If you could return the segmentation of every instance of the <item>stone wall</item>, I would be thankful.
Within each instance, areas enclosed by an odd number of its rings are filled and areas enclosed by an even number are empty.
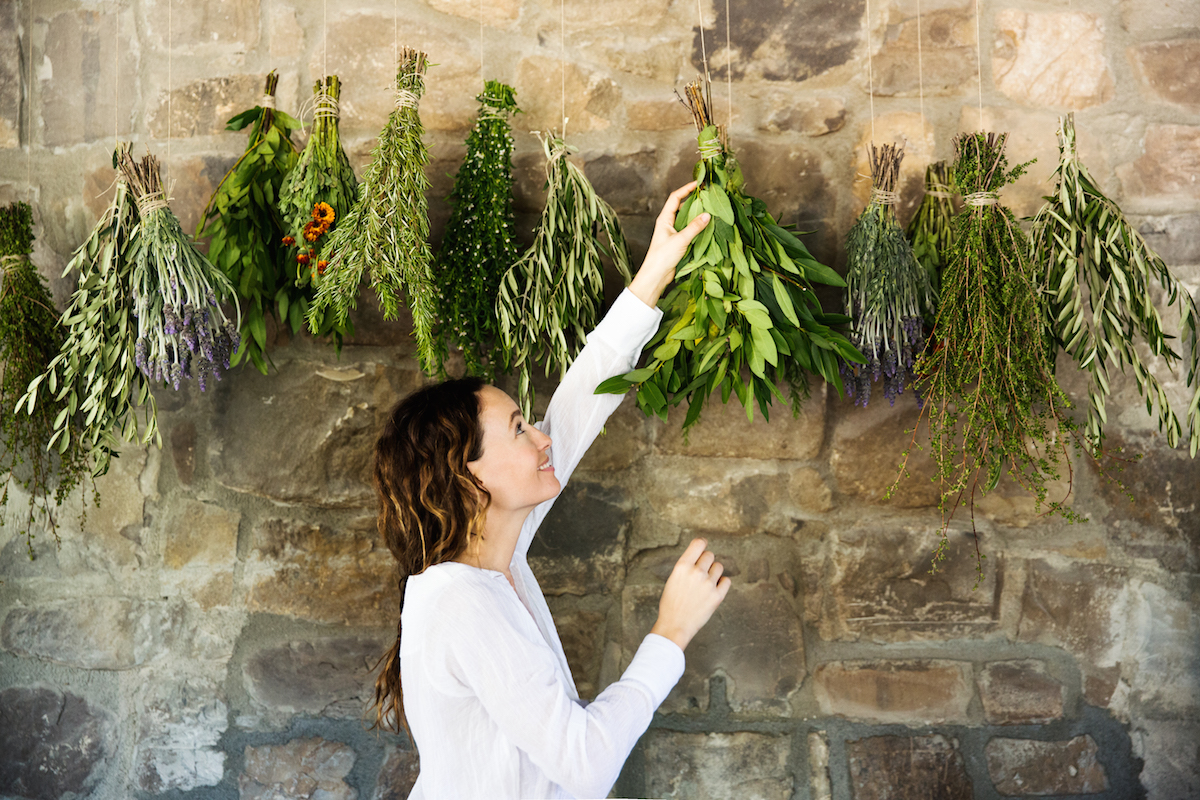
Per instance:
[[[1071,525],[1039,515],[1025,495],[1003,486],[976,505],[986,570],[974,591],[974,542],[961,518],[951,528],[951,561],[935,576],[928,569],[940,522],[925,462],[892,500],[883,499],[917,412],[910,396],[862,409],[817,385],[799,417],[749,424],[737,409],[713,407],[685,445],[678,417],[650,422],[626,402],[564,493],[532,554],[583,695],[590,696],[615,679],[652,622],[662,579],[690,536],[707,535],[735,581],[727,601],[689,649],[687,671],[635,751],[616,789],[621,796],[691,798],[990,798],[1053,795],[1180,800],[1200,793],[1200,463],[1166,447],[1129,382],[1121,382],[1109,407],[1111,438],[1146,456],[1123,473],[1134,502],[1080,461],[1074,465],[1074,505],[1089,521]],[[1056,115],[1076,109],[1082,157],[1195,295],[1200,283],[1200,2],[1194,0],[983,1],[925,0],[919,20],[914,0],[703,0],[703,43],[695,5],[681,0],[570,1],[563,10],[567,40],[560,51],[560,4],[551,0],[344,0],[327,6],[315,0],[193,0],[168,7],[167,0],[14,0],[0,4],[0,201],[31,199],[38,218],[36,259],[62,305],[72,287],[60,272],[106,202],[114,133],[164,157],[184,227],[193,230],[206,198],[245,145],[243,135],[223,132],[224,119],[253,103],[269,68],[280,70],[280,107],[295,112],[324,66],[344,79],[342,131],[361,170],[389,108],[395,38],[430,52],[429,91],[420,109],[428,130],[435,239],[474,108],[481,68],[518,88],[517,206],[526,237],[542,203],[542,155],[529,131],[559,125],[563,51],[570,139],[597,188],[617,207],[639,257],[664,194],[687,179],[696,156],[689,118],[672,95],[710,55],[718,119],[727,118],[726,77],[734,90],[731,134],[752,190],[786,223],[799,224],[816,255],[841,266],[843,237],[866,197],[864,142],[905,141],[902,218],[912,212],[927,161],[951,156],[953,134],[980,126],[1011,132],[1009,158],[1040,160],[1003,198],[1019,215],[1034,212],[1056,162]],[[242,369],[209,391],[157,392],[164,448],[125,447],[82,522],[78,497],[62,515],[61,546],[41,532],[32,562],[16,532],[14,496],[0,543],[0,796],[16,798],[404,798],[418,760],[404,738],[367,732],[363,717],[374,661],[393,636],[397,607],[392,560],[374,532],[369,474],[371,443],[389,406],[421,382],[406,325],[383,323],[364,294],[355,337],[338,357],[324,344],[274,333],[271,376]],[[1061,381],[1079,397],[1079,374],[1064,363]],[[1166,381],[1174,402],[1184,400],[1181,375]]]

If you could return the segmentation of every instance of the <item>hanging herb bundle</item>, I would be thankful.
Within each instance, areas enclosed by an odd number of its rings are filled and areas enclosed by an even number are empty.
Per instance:
[[[328,265],[329,237],[358,199],[358,183],[348,157],[341,144],[338,125],[339,113],[340,83],[337,76],[327,76],[314,84],[312,132],[295,165],[285,177],[279,193],[279,208],[286,234],[282,241],[296,265],[296,283],[302,287],[316,287]],[[302,310],[311,331],[318,336],[330,336],[339,348],[344,335],[352,331],[352,326],[344,316],[339,319],[323,310],[313,311],[313,293],[308,291],[308,308]]]
[[[134,315],[137,319],[138,333],[134,359],[141,372],[155,383],[166,382],[178,390],[183,379],[195,378],[202,392],[210,376],[220,380],[222,371],[229,368],[231,355],[239,345],[238,325],[226,317],[220,303],[231,302],[238,309],[236,294],[227,276],[207,261],[181,229],[180,223],[169,207],[163,191],[157,158],[149,154],[136,162],[127,151],[120,152],[119,164],[138,208],[139,241],[132,258],[131,283]]]
[[[1159,431],[1165,430],[1169,446],[1176,447],[1184,430],[1182,423],[1169,404],[1166,391],[1139,356],[1135,343],[1138,337],[1171,368],[1182,357],[1171,348],[1151,291],[1151,281],[1157,281],[1166,293],[1168,305],[1178,305],[1188,370],[1186,385],[1194,391],[1185,415],[1192,458],[1200,445],[1200,349],[1197,345],[1197,308],[1187,288],[1182,286],[1113,202],[1103,194],[1077,156],[1073,115],[1069,114],[1060,121],[1059,142],[1061,158],[1056,171],[1057,187],[1034,219],[1032,242],[1035,263],[1043,270],[1054,342],[1071,356],[1089,376],[1089,404],[1085,435],[1096,456],[1102,449],[1110,369],[1132,367],[1139,392],[1146,400],[1147,414],[1153,414],[1156,405]]]
[[[428,243],[428,180],[424,172],[428,157],[417,107],[424,90],[424,75],[427,64],[426,54],[409,47],[400,50],[397,80],[396,105],[379,137],[357,201],[330,236],[326,252],[330,254],[327,267],[317,280],[317,294],[309,313],[310,326],[315,333],[322,315],[328,312],[339,326],[347,324],[349,308],[355,308],[359,283],[368,268],[385,320],[398,317],[401,293],[407,290],[419,358],[427,374],[436,371],[432,333],[436,304],[430,267],[431,253]]]
[[[63,455],[78,447],[88,454],[95,477],[106,473],[120,440],[161,443],[156,414],[156,405],[149,382],[136,365],[135,333],[138,322],[133,318],[132,277],[134,254],[141,247],[138,217],[125,175],[118,169],[114,198],[85,241],[74,254],[64,274],[78,273],[78,286],[60,323],[67,329],[61,347],[45,372],[33,380],[17,405],[31,411],[39,407],[38,392],[60,404],[49,445]],[[119,145],[114,154],[113,167],[128,157],[129,145]]]
[[[488,81],[482,94],[476,98],[481,103],[477,122],[468,137],[466,157],[458,172],[449,198],[452,210],[436,261],[438,280],[439,321],[438,362],[451,344],[463,352],[467,373],[494,380],[497,365],[503,357],[496,352],[498,336],[495,301],[502,276],[519,258],[512,204],[512,179],[511,160],[514,146],[508,117],[519,112],[512,87],[496,81]]]
[[[547,159],[547,200],[532,245],[504,275],[500,283],[496,308],[506,368],[518,372],[518,402],[527,418],[532,419],[535,395],[531,380],[535,364],[542,364],[548,377],[554,370],[563,375],[586,342],[586,335],[599,321],[603,299],[604,259],[609,257],[626,284],[631,278],[628,248],[614,209],[599,197],[581,169],[567,159],[570,151],[562,138],[538,134]]]
[[[848,340],[831,326],[846,324],[848,317],[823,312],[811,284],[847,285],[832,269],[816,261],[798,238],[775,222],[762,200],[744,195],[742,169],[725,144],[723,131],[711,123],[710,104],[697,80],[685,89],[699,135],[700,160],[695,168],[696,190],[683,201],[675,219],[679,230],[701,213],[710,212],[712,220],[691,243],[676,271],[677,284],[659,303],[665,314],[658,332],[647,347],[653,355],[647,367],[604,381],[595,391],[621,393],[636,385],[638,404],[647,415],[655,414],[666,420],[667,408],[688,399],[689,406],[683,427],[685,434],[696,422],[709,396],[719,388],[723,403],[735,394],[752,420],[756,403],[766,419],[774,396],[785,402],[777,383],[788,384],[794,414],[808,391],[807,372],[815,372],[841,391],[838,357],[861,364],[863,357]]]
[[[918,261],[896,218],[894,209],[898,199],[896,187],[903,150],[889,144],[877,149],[871,144],[870,156],[873,187],[870,201],[848,234],[847,251],[849,267],[846,279],[849,311],[852,318],[851,341],[865,357],[865,364],[859,365],[843,360],[841,367],[848,393],[865,407],[869,401],[872,382],[883,379],[885,396],[891,404],[913,377],[912,368],[925,343],[924,315],[933,311],[935,301],[928,274]]]
[[[209,260],[227,275],[237,290],[242,311],[240,343],[230,360],[232,367],[248,358],[262,374],[267,374],[266,341],[266,317],[269,313],[289,325],[294,334],[302,327],[309,292],[297,285],[296,261],[283,241],[285,232],[276,204],[284,179],[299,157],[289,134],[300,127],[299,121],[275,109],[276,71],[268,74],[261,104],[229,119],[226,130],[237,131],[251,126],[246,150],[218,185],[206,209],[196,237],[210,237]]]
[[[61,453],[47,451],[58,416],[67,406],[47,395],[26,414],[15,410],[30,383],[44,372],[61,347],[62,337],[51,294],[29,258],[32,248],[32,208],[26,203],[16,202],[0,209],[0,367],[0,479],[5,487],[0,495],[0,515],[8,506],[9,490],[15,481],[30,497],[28,512],[17,533],[25,536],[28,553],[33,558],[33,526],[40,511],[57,541],[57,525],[51,502],[58,508],[87,474],[87,454],[76,435]],[[63,424],[75,424],[68,411]]]
[[[951,184],[950,170],[943,160],[927,166],[924,185],[925,193],[913,217],[905,230],[915,257],[927,272],[932,290],[935,294],[940,291],[941,275],[946,263],[952,242],[954,227],[953,220],[955,212]]]

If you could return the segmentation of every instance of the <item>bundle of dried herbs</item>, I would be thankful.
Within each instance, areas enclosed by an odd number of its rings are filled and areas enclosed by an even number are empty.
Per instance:
[[[567,158],[570,151],[562,138],[539,135],[547,160],[547,200],[532,245],[501,279],[496,308],[506,369],[518,371],[518,402],[527,418],[532,419],[534,400],[532,376],[535,363],[544,366],[546,376],[556,371],[563,375],[586,342],[586,335],[599,321],[603,298],[604,258],[610,259],[626,284],[631,279],[628,248],[614,210],[596,192],[582,171]]]
[[[513,144],[508,117],[519,112],[512,87],[496,81],[488,81],[478,99],[480,106],[477,122],[468,137],[466,155],[449,198],[452,210],[436,261],[438,292],[438,355],[441,362],[450,345],[462,349],[467,373],[493,380],[502,357],[497,351],[496,298],[501,278],[520,257],[512,205],[512,158]]]
[[[321,315],[328,310],[339,326],[347,323],[349,309],[355,308],[359,283],[369,268],[371,284],[377,293],[385,320],[398,317],[401,294],[407,291],[419,358],[426,372],[436,371],[432,333],[436,307],[435,292],[430,271],[431,252],[427,240],[429,227],[427,192],[429,184],[424,169],[429,159],[417,106],[424,91],[424,75],[427,64],[426,54],[411,48],[400,50],[397,78],[396,105],[379,137],[357,201],[330,237],[328,266],[317,282],[318,290],[308,317],[314,333]]]
[[[904,150],[889,144],[877,149],[873,144],[869,146],[873,187],[870,201],[848,234],[847,251],[849,266],[847,277],[848,310],[852,319],[851,341],[867,359],[864,365],[841,361],[847,391],[862,406],[868,405],[872,382],[883,379],[885,396],[891,404],[913,378],[912,369],[925,344],[924,316],[933,312],[935,300],[928,274],[918,261],[895,216],[894,208],[899,199],[896,186]]]
[[[276,71],[267,76],[262,103],[229,119],[226,130],[237,131],[251,126],[246,150],[217,187],[205,211],[196,237],[210,237],[208,259],[228,276],[237,290],[242,310],[239,346],[229,361],[233,367],[248,358],[262,374],[267,374],[266,337],[266,318],[269,314],[288,324],[294,334],[301,328],[310,293],[297,284],[297,265],[283,241],[285,231],[276,204],[284,179],[299,157],[289,134],[300,127],[300,122],[275,108]]]
[[[1156,413],[1159,430],[1165,431],[1170,447],[1178,445],[1184,426],[1169,404],[1166,391],[1137,353],[1138,338],[1170,367],[1184,358],[1188,366],[1187,386],[1194,391],[1185,415],[1192,458],[1200,445],[1200,349],[1197,345],[1197,308],[1187,288],[1182,286],[1113,202],[1102,193],[1077,155],[1073,114],[1061,119],[1059,132],[1060,162],[1056,170],[1057,186],[1034,219],[1032,242],[1035,263],[1044,273],[1044,288],[1049,300],[1054,345],[1065,350],[1089,376],[1089,405],[1085,434],[1095,454],[1101,453],[1111,368],[1131,367],[1149,415]],[[1169,305],[1177,305],[1184,342],[1184,357],[1170,348],[1150,282],[1161,284]]]
[[[286,234],[282,240],[296,264],[296,283],[303,287],[317,287],[328,264],[329,236],[358,199],[358,183],[348,157],[341,144],[338,124],[339,116],[340,83],[337,76],[327,76],[314,84],[312,132],[296,163],[284,179],[279,195],[279,209]],[[307,294],[309,306],[303,312],[311,331],[320,336],[330,336],[339,348],[343,336],[353,330],[344,315],[340,320],[323,310],[313,311],[312,291]]]
[[[935,294],[940,290],[941,274],[947,260],[953,237],[955,213],[950,171],[944,160],[927,166],[924,184],[925,193],[917,210],[905,230],[915,257],[927,272],[931,287]]]
[[[233,303],[239,324],[240,314],[235,291],[228,277],[214,267],[196,248],[183,231],[164,194],[157,157],[148,154],[138,162],[122,150],[118,163],[138,207],[139,229],[138,243],[132,254],[131,286],[133,294],[133,312],[137,320],[138,335],[135,347],[135,362],[144,375],[155,383],[164,382],[179,390],[182,380],[195,378],[201,391],[205,390],[209,376],[221,380],[222,371],[229,369],[231,356],[239,344],[239,325],[227,318],[220,303]]]
[[[755,404],[768,420],[772,396],[786,402],[777,384],[788,384],[794,414],[808,392],[807,373],[814,372],[842,391],[838,360],[862,363],[863,357],[834,326],[849,322],[848,316],[824,313],[811,284],[846,285],[832,269],[816,261],[800,241],[771,217],[763,201],[743,193],[744,178],[736,158],[727,149],[722,131],[710,121],[711,102],[696,81],[685,89],[698,132],[700,159],[694,170],[697,189],[683,201],[675,220],[679,230],[704,211],[712,215],[711,223],[694,239],[676,271],[677,285],[658,303],[665,313],[659,330],[648,346],[653,355],[646,367],[605,381],[595,391],[621,393],[636,385],[638,404],[647,415],[655,414],[666,420],[667,408],[689,400],[683,431],[695,424],[709,396],[719,388],[723,403],[735,394],[752,420]]]
[[[33,557],[34,526],[38,516],[43,517],[52,535],[58,540],[55,510],[86,476],[88,467],[86,452],[77,436],[71,438],[62,453],[47,450],[55,429],[55,420],[67,407],[46,394],[25,413],[16,412],[29,384],[38,378],[58,354],[63,340],[51,294],[28,256],[32,251],[32,208],[26,203],[16,202],[0,209],[0,389],[0,482],[4,483],[0,499],[0,516],[7,508],[10,489],[14,483],[29,495],[28,513],[19,524],[18,535],[24,535],[29,556]],[[65,425],[75,424],[68,411],[64,418]]]

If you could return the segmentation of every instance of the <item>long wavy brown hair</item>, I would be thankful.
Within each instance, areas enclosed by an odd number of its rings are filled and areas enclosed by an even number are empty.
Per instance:
[[[490,495],[468,468],[468,463],[481,457],[483,437],[479,419],[480,406],[478,393],[484,384],[479,378],[463,378],[424,387],[402,400],[392,411],[376,444],[374,477],[381,508],[377,519],[378,529],[398,563],[400,600],[402,610],[407,579],[431,566],[457,558],[482,531]],[[407,732],[400,676],[400,625],[398,621],[396,642],[380,661],[383,668],[376,681],[374,704],[376,727],[399,732],[402,726]]]

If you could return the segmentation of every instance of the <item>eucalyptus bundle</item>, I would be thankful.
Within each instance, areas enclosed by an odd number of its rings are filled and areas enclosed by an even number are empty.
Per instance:
[[[1165,390],[1139,355],[1136,346],[1139,339],[1170,367],[1184,358],[1188,364],[1187,386],[1194,391],[1185,415],[1191,456],[1195,458],[1200,442],[1200,351],[1197,345],[1197,308],[1187,288],[1181,285],[1114,203],[1102,193],[1077,156],[1073,115],[1069,114],[1060,121],[1059,140],[1061,159],[1056,171],[1057,187],[1034,219],[1032,243],[1034,261],[1044,272],[1044,289],[1049,301],[1054,345],[1065,350],[1089,376],[1089,404],[1085,434],[1095,455],[1101,451],[1111,368],[1131,367],[1149,415],[1157,404],[1158,430],[1165,430],[1169,446],[1176,447],[1183,433],[1183,425],[1171,407]],[[1178,305],[1186,355],[1182,356],[1171,349],[1151,290],[1151,280],[1162,286],[1169,305]]]
[[[28,512],[17,533],[25,536],[28,553],[33,557],[33,528],[38,511],[43,515],[57,541],[57,526],[50,499],[57,508],[87,475],[87,453],[76,436],[61,453],[47,450],[55,429],[55,420],[66,407],[64,403],[46,395],[27,414],[16,411],[29,384],[45,371],[61,347],[62,337],[51,295],[29,257],[32,250],[32,208],[26,203],[16,202],[0,209],[0,371],[0,479],[4,487],[0,497],[0,515],[8,507],[9,491],[14,482],[29,495]],[[68,412],[66,424],[75,423]]]
[[[940,290],[941,274],[947,260],[953,237],[954,227],[953,220],[955,212],[951,184],[950,170],[944,161],[939,161],[927,166],[924,183],[925,193],[914,215],[905,230],[915,257],[927,272],[931,287],[935,294]]]
[[[239,346],[229,361],[234,366],[248,358],[262,374],[267,374],[266,343],[266,316],[270,314],[289,324],[293,334],[300,329],[308,302],[306,290],[298,285],[296,264],[283,241],[285,231],[276,204],[284,179],[299,157],[290,135],[301,123],[273,107],[278,74],[273,71],[267,76],[261,104],[229,119],[226,130],[237,131],[251,126],[246,150],[217,187],[206,208],[196,237],[210,237],[209,260],[229,278],[238,291],[242,312]]]
[[[331,235],[327,248],[329,264],[317,281],[317,293],[308,316],[311,329],[316,332],[323,314],[329,311],[338,326],[347,324],[349,309],[356,307],[358,285],[368,268],[385,320],[398,317],[401,294],[407,290],[420,361],[426,372],[433,373],[436,364],[432,335],[436,303],[430,267],[431,251],[427,240],[429,228],[427,192],[429,183],[424,171],[429,155],[423,140],[423,128],[417,107],[424,90],[424,75],[427,64],[426,53],[404,47],[400,52],[397,79],[396,106],[380,134],[357,201]]]
[[[535,363],[543,364],[546,376],[555,370],[563,375],[586,342],[586,335],[599,321],[603,298],[604,258],[609,258],[626,283],[631,279],[628,248],[614,210],[598,196],[582,171],[568,159],[569,148],[561,138],[539,135],[547,160],[547,200],[532,245],[504,275],[499,286],[496,308],[506,368],[518,372],[518,402],[527,418],[533,418],[534,391],[531,380]]]
[[[913,378],[912,369],[925,343],[924,315],[933,311],[935,300],[928,274],[915,257],[913,249],[896,219],[894,208],[898,198],[896,187],[903,150],[890,144],[877,149],[871,144],[870,156],[873,187],[870,201],[848,234],[847,251],[849,266],[847,277],[848,310],[852,319],[851,341],[865,357],[865,365],[842,361],[847,391],[864,407],[869,401],[872,382],[883,379],[885,396],[891,404]]]
[[[449,198],[452,210],[436,261],[438,290],[439,360],[451,344],[462,350],[468,374],[494,379],[496,367],[504,359],[497,351],[499,333],[496,318],[496,299],[502,277],[521,255],[516,237],[512,200],[513,181],[511,163],[513,148],[509,116],[519,112],[512,87],[496,81],[488,81],[478,99],[480,106],[477,122],[468,137],[466,155]]]
[[[288,173],[280,189],[278,206],[286,234],[282,241],[289,248],[296,265],[296,281],[299,286],[316,287],[328,265],[330,232],[337,228],[358,198],[358,183],[348,157],[341,144],[338,125],[339,115],[340,83],[337,76],[327,76],[314,84],[312,132],[296,163]],[[343,336],[353,329],[344,316],[339,320],[329,313],[313,310],[309,293],[309,305],[303,312],[312,333],[331,337],[339,348]]]
[[[846,286],[836,272],[816,261],[800,241],[771,217],[763,201],[743,193],[744,178],[737,160],[727,149],[722,131],[711,123],[710,104],[696,81],[685,89],[699,134],[700,159],[693,172],[699,186],[682,203],[675,219],[679,230],[704,211],[713,219],[690,244],[676,271],[677,285],[658,303],[665,313],[660,328],[647,347],[652,355],[647,367],[604,381],[595,391],[621,393],[636,385],[638,407],[665,420],[668,407],[689,400],[683,432],[696,423],[709,396],[719,388],[723,403],[735,394],[752,420],[755,404],[768,419],[772,396],[785,401],[777,383],[787,383],[794,414],[808,391],[807,372],[814,372],[842,391],[838,357],[861,364],[863,357],[834,326],[846,324],[848,316],[824,314],[811,283]]]

